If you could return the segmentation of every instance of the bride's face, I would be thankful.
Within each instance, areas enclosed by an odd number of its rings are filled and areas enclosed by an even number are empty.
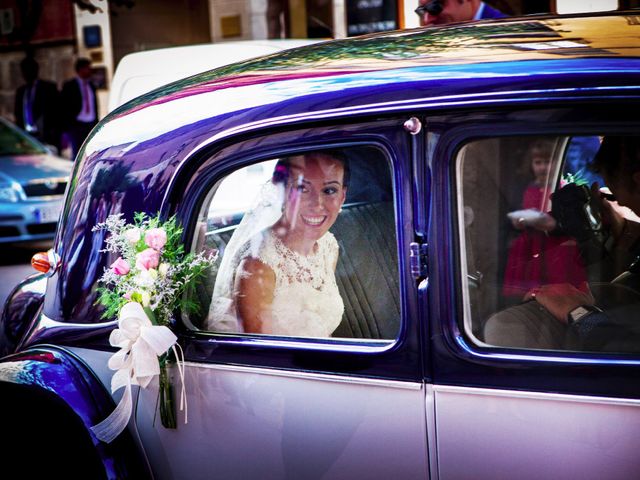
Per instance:
[[[287,236],[292,236],[297,239],[315,241],[322,237],[334,223],[345,200],[346,188],[343,184],[344,180],[344,168],[341,162],[323,154],[308,154],[304,156],[292,157],[290,161],[290,170],[286,193],[284,214],[288,228]]]

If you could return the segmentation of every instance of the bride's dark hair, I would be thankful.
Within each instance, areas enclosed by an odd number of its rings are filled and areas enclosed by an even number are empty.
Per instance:
[[[307,156],[313,154],[318,154],[332,158],[341,164],[343,168],[343,186],[348,188],[350,177],[350,173],[349,162],[343,151],[331,149],[324,149],[322,150],[315,150],[301,154],[301,156]],[[275,184],[287,182],[290,175],[291,157],[284,157],[278,160],[274,168],[272,178],[272,182]]]

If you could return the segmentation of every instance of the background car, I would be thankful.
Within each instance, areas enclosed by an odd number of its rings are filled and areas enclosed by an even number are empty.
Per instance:
[[[72,168],[72,162],[53,154],[50,150],[37,140],[6,120],[0,117],[0,243],[31,241],[53,239],[55,232],[56,224],[60,215],[64,195]]]

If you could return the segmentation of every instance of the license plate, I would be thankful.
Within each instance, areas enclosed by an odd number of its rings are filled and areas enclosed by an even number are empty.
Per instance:
[[[57,222],[61,211],[62,203],[57,203],[53,205],[49,205],[37,208],[34,211],[34,215],[37,223],[50,223]]]

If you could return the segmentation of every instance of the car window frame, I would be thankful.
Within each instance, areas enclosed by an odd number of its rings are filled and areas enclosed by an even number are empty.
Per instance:
[[[549,125],[542,126],[534,123],[530,125],[510,125],[506,122],[502,123],[495,123],[490,127],[482,125],[457,127],[442,136],[444,141],[450,140],[451,132],[459,136],[452,146],[448,145],[449,152],[453,152],[449,158],[453,171],[449,176],[453,192],[452,213],[455,217],[454,226],[456,245],[456,296],[459,310],[461,301],[465,326],[471,322],[468,292],[463,283],[463,275],[466,271],[465,258],[463,226],[459,223],[463,221],[459,188],[460,174],[458,156],[461,149],[474,140],[521,136],[553,136],[569,138],[579,136],[625,133],[631,134],[638,131],[626,124],[612,122],[608,125],[603,121],[601,128],[585,121],[585,125],[566,125],[559,122],[555,128]],[[624,365],[640,365],[640,353],[597,352],[570,350],[538,350],[519,348],[512,348],[489,345],[474,338],[458,326],[449,323],[449,337],[455,337],[458,344],[463,345],[465,353],[477,358],[489,358],[501,361],[516,359],[520,361],[547,362],[567,362],[581,364],[613,363]],[[561,167],[564,167],[567,142],[564,141]],[[458,128],[462,128],[466,131],[459,135]],[[502,129],[507,133],[495,134]],[[553,110],[552,106],[543,110]]]
[[[299,337],[289,338],[246,336],[190,329],[177,320],[176,329],[182,339],[199,344],[206,349],[215,348],[216,353],[197,357],[199,361],[216,362],[219,357],[242,355],[242,363],[254,365],[259,357],[268,363],[276,358],[287,363],[285,358],[301,355],[313,363],[315,358],[347,356],[348,360],[341,366],[332,364],[335,369],[348,371],[354,368],[353,360],[368,358],[367,365],[358,368],[374,368],[376,375],[389,376],[394,369],[402,371],[401,377],[408,373],[411,378],[422,378],[421,364],[414,361],[403,364],[395,363],[392,368],[378,369],[376,364],[390,362],[381,358],[402,356],[408,358],[419,358],[418,317],[410,311],[417,308],[414,282],[409,277],[405,264],[408,257],[408,238],[413,238],[411,192],[400,186],[404,178],[409,178],[411,170],[409,139],[402,127],[405,117],[399,119],[395,116],[384,119],[379,118],[324,122],[307,126],[282,128],[262,131],[258,134],[241,137],[217,145],[213,142],[193,151],[191,160],[184,163],[167,196],[168,203],[178,216],[185,219],[184,243],[190,246],[194,237],[197,218],[207,191],[218,180],[241,166],[300,150],[331,147],[336,148],[363,145],[376,147],[382,150],[390,163],[390,173],[393,190],[398,263],[400,314],[400,326],[396,339],[379,341],[330,338],[320,339]],[[402,134],[406,138],[398,142],[389,139]],[[185,348],[186,352],[196,350]]]

